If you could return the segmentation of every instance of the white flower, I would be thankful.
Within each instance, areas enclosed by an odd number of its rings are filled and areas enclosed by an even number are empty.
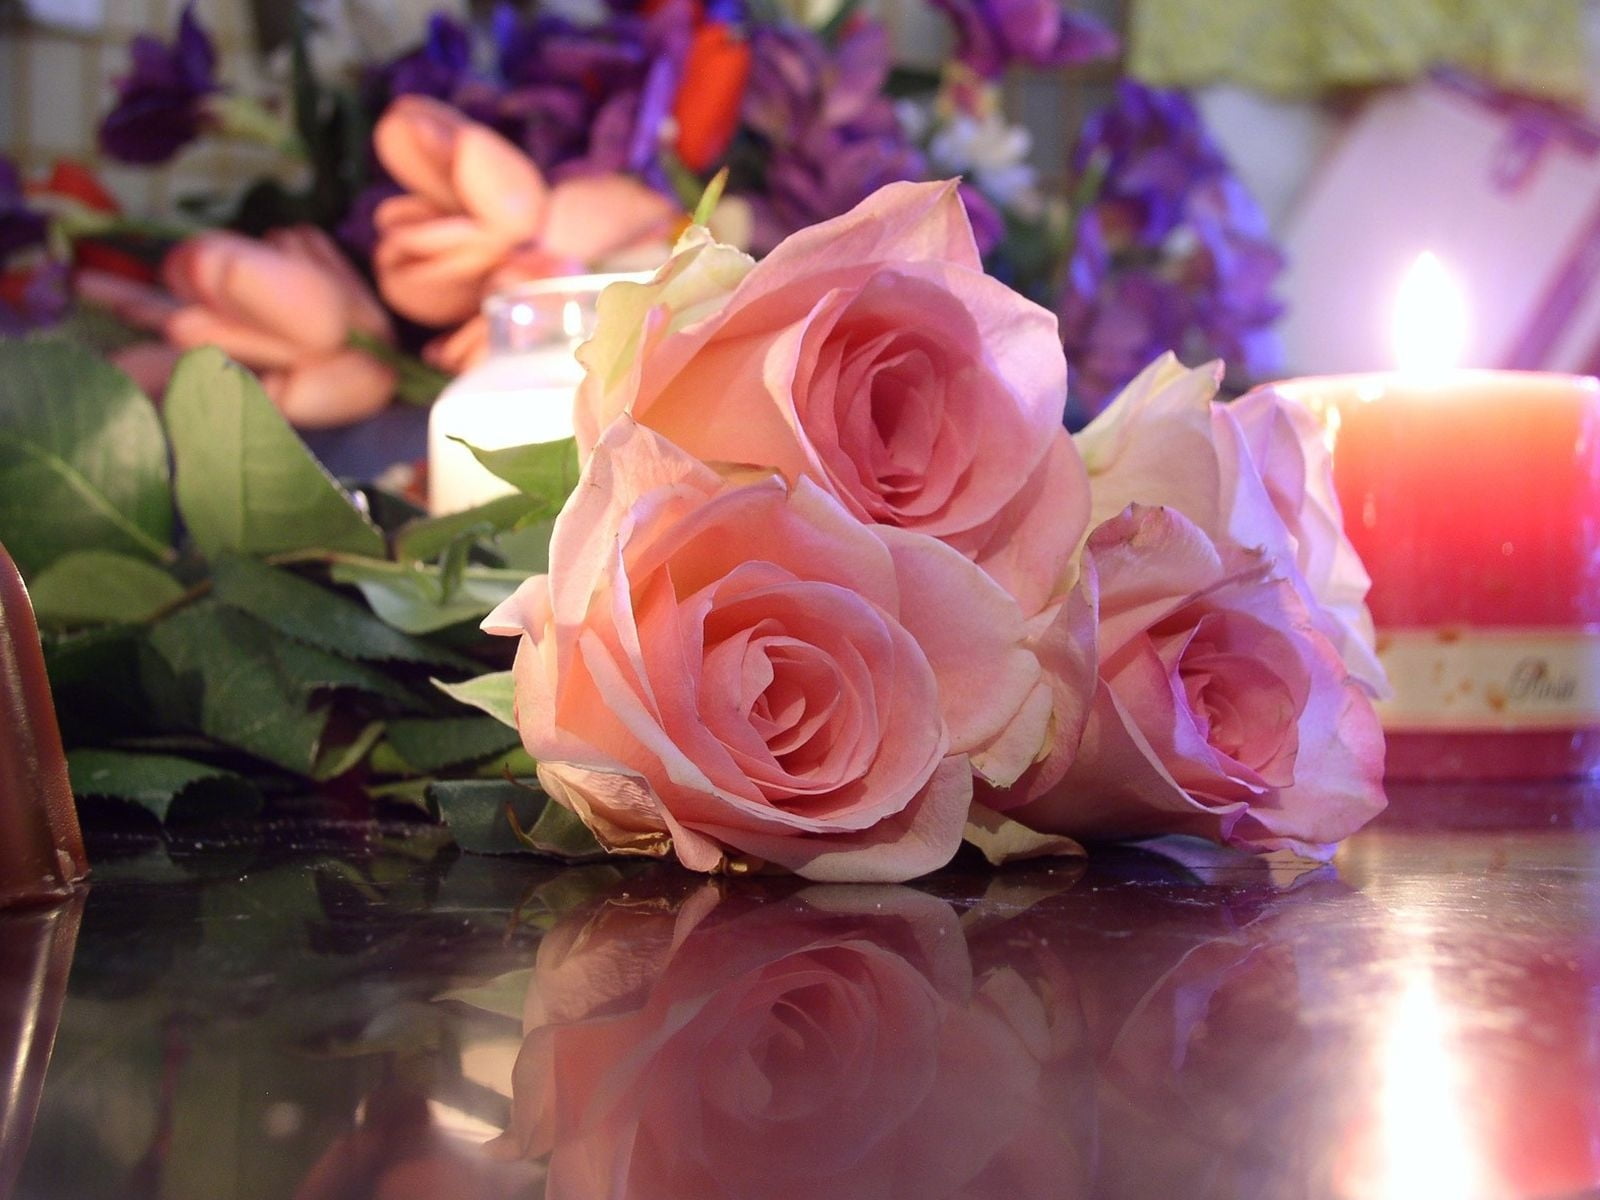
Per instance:
[[[989,112],[980,117],[962,113],[954,115],[935,132],[928,145],[929,157],[940,172],[967,175],[977,187],[998,204],[1007,208],[1026,203],[1036,186],[1036,173],[1026,160],[1032,145],[1030,135],[1024,127],[1008,124],[999,112]]]

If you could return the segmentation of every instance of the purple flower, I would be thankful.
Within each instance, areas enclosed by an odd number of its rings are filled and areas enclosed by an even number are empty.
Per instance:
[[[1118,84],[1115,101],[1086,120],[1070,160],[1071,174],[1080,178],[1093,171],[1103,174],[1099,199],[1122,208],[1139,241],[1153,245],[1165,238],[1182,219],[1189,193],[1204,182],[1232,175],[1227,162],[1206,131],[1197,110],[1182,92],[1153,89],[1125,79]]]
[[[55,322],[64,314],[70,302],[68,265],[48,256],[47,247],[48,218],[26,203],[20,173],[12,162],[0,156],[0,336],[15,336]]]
[[[403,194],[404,189],[390,180],[370,184],[357,193],[336,229],[338,240],[361,261],[369,261],[374,253],[378,239],[375,223],[376,210],[384,200]]]
[[[0,156],[0,267],[15,253],[33,246],[42,245],[46,237],[48,221],[44,215],[28,206],[24,196],[20,173],[10,160]]]
[[[215,78],[216,53],[210,38],[193,15],[193,0],[183,8],[175,41],[171,46],[150,35],[138,35],[131,44],[132,71],[117,82],[119,100],[101,124],[99,135],[100,146],[111,157],[128,163],[155,164],[166,162],[198,136],[206,120],[204,98],[220,90]]]
[[[29,272],[15,276],[0,277],[0,336],[14,337],[54,324],[64,316],[71,303],[70,272],[67,264],[55,259],[46,258]],[[13,277],[20,286],[12,288]]]
[[[1283,309],[1271,290],[1284,263],[1260,210],[1205,131],[1198,114],[1184,96],[1124,82],[1112,106],[1088,120],[1071,160],[1079,185],[1096,184],[1095,200],[1079,218],[1075,246],[1058,306],[1071,376],[1073,419],[1092,418],[1149,360],[1170,349],[1191,362],[1221,356],[1238,379],[1259,378],[1279,367],[1271,326]]]
[[[958,190],[973,230],[974,238],[980,254],[987,256],[1003,242],[1006,231],[1004,219],[991,201],[977,187],[963,181]]]
[[[464,25],[444,13],[435,13],[429,19],[427,36],[421,45],[379,69],[387,99],[406,94],[422,94],[450,102],[468,77],[472,58],[471,34]]]
[[[751,36],[753,63],[743,111],[744,126],[765,146],[765,170],[755,182],[739,182],[734,189],[751,203],[755,223],[752,248],[759,255],[799,228],[842,214],[886,183],[923,176],[925,161],[906,139],[884,90],[889,70],[888,39],[880,26],[866,25],[848,34],[831,53],[818,36],[798,28],[760,27]]]
[[[540,167],[557,179],[571,175],[627,171],[665,189],[668,181],[660,159],[663,141],[693,29],[694,12],[687,0],[671,0],[647,16],[620,14],[594,25],[580,25],[557,16],[539,16],[519,23],[502,10],[494,23],[500,70],[507,86],[500,110],[519,125],[516,139]]]
[[[1117,37],[1097,19],[1062,7],[1059,0],[934,0],[935,6],[946,12],[955,26],[957,38],[956,59],[984,78],[996,78],[1015,62],[1040,67],[1056,67],[1099,60],[1115,54],[1120,46]]]

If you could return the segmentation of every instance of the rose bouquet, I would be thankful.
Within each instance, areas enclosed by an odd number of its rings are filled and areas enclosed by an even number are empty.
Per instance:
[[[966,836],[996,858],[1061,849],[1061,838],[1195,834],[1244,848],[1322,855],[1382,808],[1382,738],[1370,699],[1381,684],[1362,601],[1366,579],[1341,530],[1325,452],[1307,415],[1269,391],[1230,407],[1214,403],[1219,372],[1158,359],[1076,440],[1061,429],[1067,374],[1051,316],[986,276],[955,186],[888,185],[845,216],[794,235],[759,263],[693,229],[649,284],[617,284],[604,295],[575,419],[582,474],[553,528],[548,573],[532,578],[484,622],[490,632],[518,636],[514,716],[545,789],[613,852],[672,854],[705,872],[772,864],[818,880],[903,880],[945,864]]]

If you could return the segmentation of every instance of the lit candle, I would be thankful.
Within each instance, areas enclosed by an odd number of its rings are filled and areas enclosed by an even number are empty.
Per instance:
[[[453,381],[434,404],[429,421],[428,475],[430,512],[439,515],[463,510],[513,492],[514,488],[485,469],[458,439],[487,450],[562,439],[573,435],[572,404],[583,373],[574,352],[593,330],[595,302],[602,288],[616,281],[649,279],[649,274],[551,277],[490,296],[483,307],[490,331],[490,357]]]
[[[1526,372],[1451,369],[1469,338],[1466,309],[1444,266],[1427,253],[1419,258],[1400,287],[1395,322],[1400,372],[1303,379],[1273,386],[1324,413],[1334,448],[1334,471],[1347,529],[1373,579],[1369,600],[1394,696],[1379,705],[1389,737],[1389,774],[1396,778],[1556,778],[1600,770],[1600,383],[1593,378]]]

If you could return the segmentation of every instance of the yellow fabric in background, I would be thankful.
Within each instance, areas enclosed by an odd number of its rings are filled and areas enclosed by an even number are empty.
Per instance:
[[[1586,91],[1582,0],[1131,0],[1129,18],[1128,73],[1148,83],[1169,87],[1232,82],[1284,97],[1308,97],[1329,88],[1410,80],[1443,63],[1463,68],[1508,90],[1568,101],[1582,101]]]

